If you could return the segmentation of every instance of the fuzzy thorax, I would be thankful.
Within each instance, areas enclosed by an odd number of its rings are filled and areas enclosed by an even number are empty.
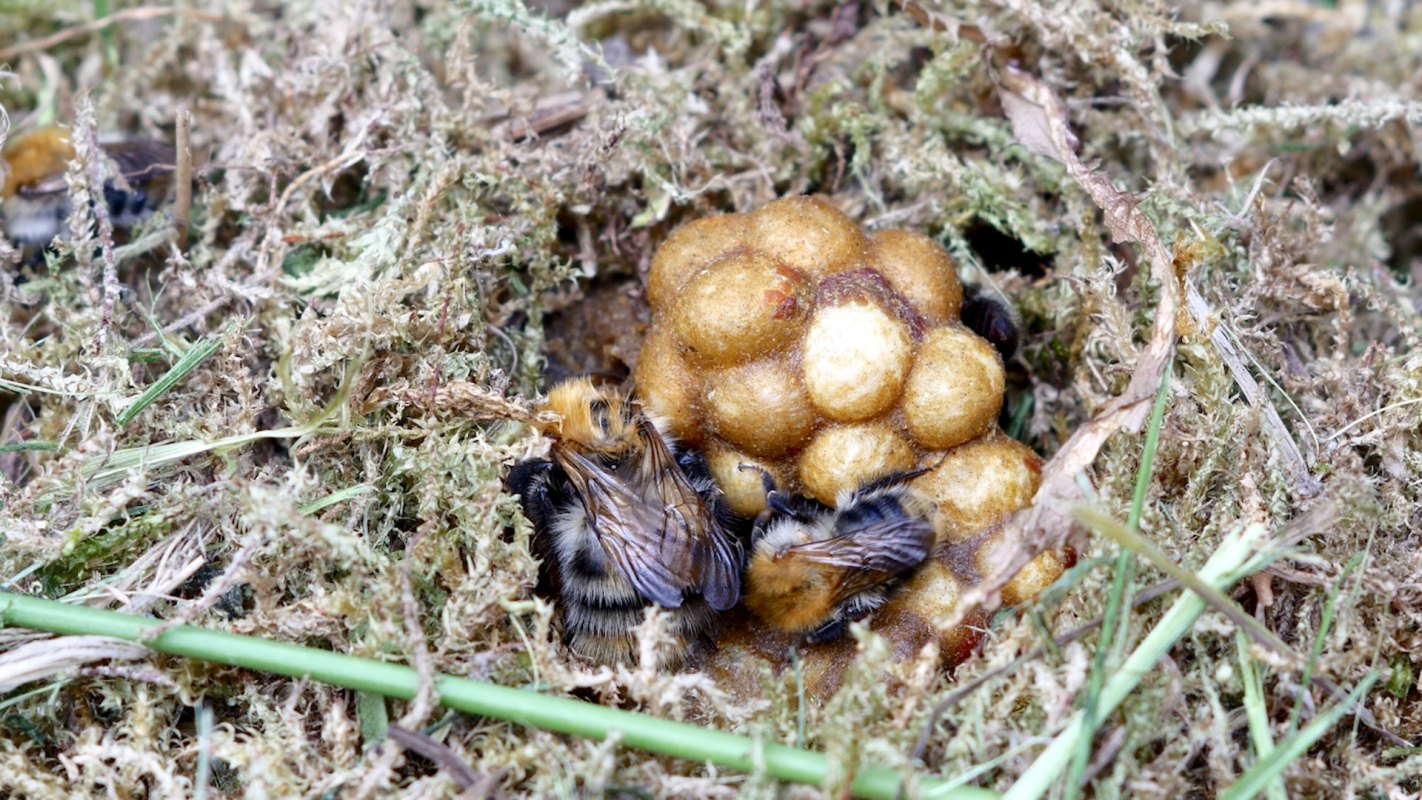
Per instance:
[[[631,403],[619,393],[601,390],[589,378],[580,378],[562,382],[551,389],[543,408],[557,415],[558,421],[541,428],[541,432],[574,445],[583,451],[605,455],[618,455],[625,451],[635,439],[636,418]]]
[[[75,157],[69,131],[52,127],[38,130],[16,138],[6,145],[3,155],[4,188],[0,192],[0,199],[10,199],[22,188],[64,171],[67,163]]]
[[[791,632],[807,631],[821,624],[831,615],[833,582],[825,567],[791,556],[783,556],[784,548],[802,543],[806,540],[795,524],[782,524],[771,529],[757,544],[747,570],[745,605],[759,618],[780,629]]]

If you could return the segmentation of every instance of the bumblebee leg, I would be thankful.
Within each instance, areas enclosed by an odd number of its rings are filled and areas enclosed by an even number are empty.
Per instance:
[[[547,459],[531,459],[516,463],[504,483],[508,492],[520,495],[520,503],[527,518],[532,522],[536,532],[542,535],[548,530],[549,523],[556,512],[559,493],[554,485],[556,465]]]
[[[693,483],[698,483],[702,481],[714,481],[705,458],[698,450],[686,449],[677,454],[677,461],[682,470]]]
[[[838,639],[846,633],[849,622],[842,616],[837,615],[831,620],[806,634],[806,642],[813,645],[822,644]]]
[[[750,536],[750,541],[753,546],[758,543],[765,534],[768,526],[773,516],[773,511],[769,507],[757,514],[752,526]]]

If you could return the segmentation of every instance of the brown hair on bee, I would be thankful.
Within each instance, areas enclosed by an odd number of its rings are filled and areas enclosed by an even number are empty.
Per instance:
[[[574,447],[602,455],[618,455],[628,452],[635,443],[639,412],[630,400],[619,392],[601,389],[586,377],[568,380],[553,386],[542,408],[558,416],[555,422],[538,426],[541,432]]]

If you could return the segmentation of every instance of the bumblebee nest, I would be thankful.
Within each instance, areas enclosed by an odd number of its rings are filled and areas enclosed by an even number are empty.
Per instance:
[[[710,217],[681,226],[655,254],[646,287],[654,318],[634,374],[642,401],[681,440],[704,451],[711,471],[736,513],[750,517],[765,509],[764,473],[784,491],[805,494],[832,507],[842,495],[888,475],[931,466],[911,483],[936,503],[937,554],[895,598],[875,626],[906,657],[934,637],[934,622],[950,615],[964,586],[975,582],[997,547],[1008,546],[994,526],[1029,502],[1039,485],[1041,458],[1001,433],[995,425],[1003,402],[1004,366],[995,348],[959,322],[963,293],[951,257],[929,237],[902,230],[867,233],[823,197],[790,197],[749,213]],[[1048,551],[1003,590],[1007,604],[1030,600],[1062,573],[1064,561]],[[946,665],[958,663],[976,639],[962,626],[937,636]],[[817,653],[839,651],[842,645],[810,646],[805,663],[825,678],[810,684],[822,690],[837,686],[836,670],[817,664]],[[753,648],[781,667],[789,644],[759,631]],[[712,660],[741,660],[739,654]]]

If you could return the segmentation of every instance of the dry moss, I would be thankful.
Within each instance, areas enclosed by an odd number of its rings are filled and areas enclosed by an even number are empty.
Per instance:
[[[931,709],[955,679],[888,662],[878,645],[832,703],[800,709],[792,688],[773,686],[764,709],[734,707],[701,678],[586,668],[554,644],[517,504],[499,488],[506,465],[544,446],[513,415],[541,388],[545,320],[591,282],[639,290],[655,249],[679,223],[703,214],[748,211],[784,194],[823,192],[872,230],[906,227],[944,242],[971,286],[1012,297],[1025,319],[1024,353],[1009,368],[1008,420],[1044,455],[1125,385],[1149,329],[1157,291],[1133,247],[1110,245],[1096,209],[1057,164],[1014,144],[994,86],[990,48],[1003,45],[1065,97],[1083,155],[1142,201],[1209,310],[1206,325],[1183,321],[1176,379],[1141,527],[1175,560],[1198,568],[1223,532],[1241,520],[1280,525],[1311,502],[1341,503],[1346,519],[1234,594],[1298,651],[1312,649],[1329,596],[1337,607],[1316,671],[1348,686],[1375,668],[1388,676],[1366,703],[1385,730],[1422,739],[1422,547],[1417,192],[1422,10],[1406,5],[1209,4],[1181,19],[1161,3],[957,5],[917,16],[891,4],[518,3],[486,1],[448,4],[228,3],[221,13],[136,9],[102,34],[40,39],[91,19],[91,4],[10,4],[0,11],[0,102],[14,128],[50,121],[169,139],[180,108],[191,108],[201,173],[189,249],[178,253],[159,222],[106,249],[85,203],[75,202],[74,238],[38,267],[1,244],[0,389],[0,582],[33,592],[403,662],[424,648],[435,669],[798,739],[847,759],[903,765]],[[379,716],[346,691],[165,658],[76,662],[59,641],[47,673],[0,700],[0,794],[39,798],[94,793],[190,795],[204,753],[213,794],[450,796],[456,785],[427,761],[368,746]],[[1233,627],[1207,616],[1101,730],[1091,775],[1097,796],[1216,794],[1251,764]],[[592,794],[627,786],[656,795],[773,794],[763,780],[462,716],[432,734],[510,795]],[[979,783],[1003,789],[1031,762],[1030,738],[1049,732],[1082,702],[1094,639],[1086,638],[992,679],[952,707],[927,743],[925,765],[946,776],[991,762]],[[1342,726],[1287,770],[1290,795],[1416,793],[1421,762],[1366,727]],[[1102,613],[1109,576],[1095,560],[1115,548],[1085,539],[1072,589],[992,622],[981,652],[954,676],[967,681]],[[1142,436],[1118,434],[1089,471],[1101,505],[1124,519],[1141,459]],[[116,423],[125,408],[206,336],[223,346],[127,425]],[[1261,664],[1274,738],[1286,734],[1300,676]],[[416,728],[440,722],[439,712],[392,702],[389,717]],[[1233,372],[1209,336],[1218,329],[1244,354]],[[1256,402],[1241,394],[1239,369],[1261,383]],[[1133,633],[1161,613],[1158,600],[1137,611]],[[31,635],[1,632],[2,660]],[[1323,482],[1319,493],[1301,479],[1292,452]],[[903,692],[887,695],[878,668],[894,669]],[[419,626],[404,624],[405,600],[416,602]],[[1261,411],[1276,408],[1292,446]]]

